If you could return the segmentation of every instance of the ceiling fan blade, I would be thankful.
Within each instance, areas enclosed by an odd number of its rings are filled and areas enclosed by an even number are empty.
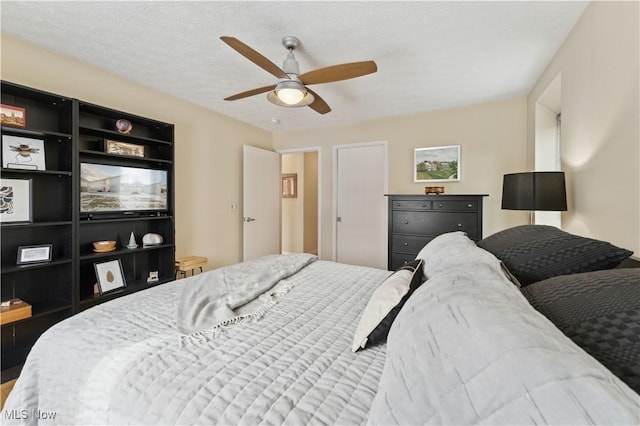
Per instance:
[[[305,89],[314,96],[315,100],[308,106],[317,112],[321,114],[325,114],[331,111],[331,109],[325,101],[315,92],[308,88]]]
[[[283,70],[261,54],[237,39],[233,37],[226,36],[222,36],[219,38],[239,53],[254,63],[273,75],[279,78],[284,78],[288,79],[289,77]]]
[[[275,89],[276,85],[275,84],[266,86],[242,92],[225,98],[223,99],[227,101],[231,101],[248,97],[262,93],[270,91]]]
[[[361,62],[348,63],[326,67],[301,74],[299,78],[305,85],[326,83],[344,80],[363,76],[377,71],[377,64],[373,61],[365,61]]]

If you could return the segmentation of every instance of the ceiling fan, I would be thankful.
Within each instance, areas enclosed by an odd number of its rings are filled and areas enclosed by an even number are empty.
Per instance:
[[[332,110],[318,94],[307,87],[308,85],[328,83],[359,77],[376,72],[378,67],[374,61],[353,62],[326,67],[300,74],[298,63],[293,52],[300,44],[300,40],[293,36],[287,36],[282,39],[282,43],[288,51],[287,57],[284,61],[282,69],[258,52],[234,37],[222,36],[221,40],[245,57],[257,65],[278,78],[278,83],[246,91],[224,98],[229,101],[240,99],[259,94],[269,92],[267,96],[268,100],[277,105],[287,107],[299,107],[308,106],[320,114],[326,114]]]

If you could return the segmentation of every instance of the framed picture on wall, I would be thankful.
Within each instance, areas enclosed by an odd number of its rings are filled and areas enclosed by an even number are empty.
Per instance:
[[[0,120],[2,125],[14,126],[24,128],[26,125],[26,112],[25,108],[4,104],[0,104]]]
[[[419,148],[414,150],[414,182],[449,182],[460,181],[460,145],[445,146],[424,148]]]
[[[297,173],[291,174],[282,174],[282,198],[297,198]]]

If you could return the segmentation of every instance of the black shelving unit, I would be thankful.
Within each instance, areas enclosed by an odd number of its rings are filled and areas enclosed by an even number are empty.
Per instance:
[[[2,325],[2,382],[16,378],[31,347],[42,333],[58,321],[103,302],[173,280],[175,255],[174,194],[174,125],[7,82],[1,82],[2,103],[26,109],[26,127],[2,126],[2,135],[33,139],[43,141],[47,170],[31,170],[2,167],[2,179],[30,179],[32,191],[32,221],[1,223],[1,299],[21,298],[32,305],[32,317]],[[81,163],[87,163],[160,170],[167,173],[166,197],[168,207],[162,211],[126,212],[81,212]],[[120,259],[127,287],[103,294],[94,294],[96,279],[94,264]],[[20,246],[52,244],[52,258],[50,262],[17,265],[17,251]],[[106,152],[107,140],[144,147],[144,157]],[[117,242],[116,250],[106,253],[93,253],[92,241],[113,240]],[[162,244],[143,248],[142,239],[146,233],[160,234],[163,238]],[[117,132],[115,122],[120,119],[128,120],[133,126],[128,134]],[[140,247],[133,249],[125,248],[133,231]],[[159,271],[159,281],[148,283],[147,278],[150,271]]]
[[[1,125],[2,140],[7,136],[18,137],[28,144],[32,141],[42,141],[44,152],[37,152],[45,157],[45,169],[22,169],[10,155],[3,154],[1,174],[2,179],[27,179],[31,181],[31,220],[23,222],[7,222],[8,215],[4,217],[0,226],[1,240],[1,300],[20,298],[32,305],[32,317],[1,325],[2,361],[2,381],[10,380],[18,374],[28,352],[41,333],[60,320],[73,314],[74,227],[73,218],[73,144],[72,99],[10,83],[2,82],[2,103],[22,108],[26,111],[24,128]],[[52,244],[52,258],[51,262],[17,265],[17,255],[19,246]]]

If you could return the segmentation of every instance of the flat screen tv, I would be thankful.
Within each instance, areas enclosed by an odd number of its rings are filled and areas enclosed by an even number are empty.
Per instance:
[[[168,211],[167,188],[167,170],[161,170],[88,163],[81,163],[80,172],[81,183],[80,188],[80,210],[82,214],[153,212]]]

